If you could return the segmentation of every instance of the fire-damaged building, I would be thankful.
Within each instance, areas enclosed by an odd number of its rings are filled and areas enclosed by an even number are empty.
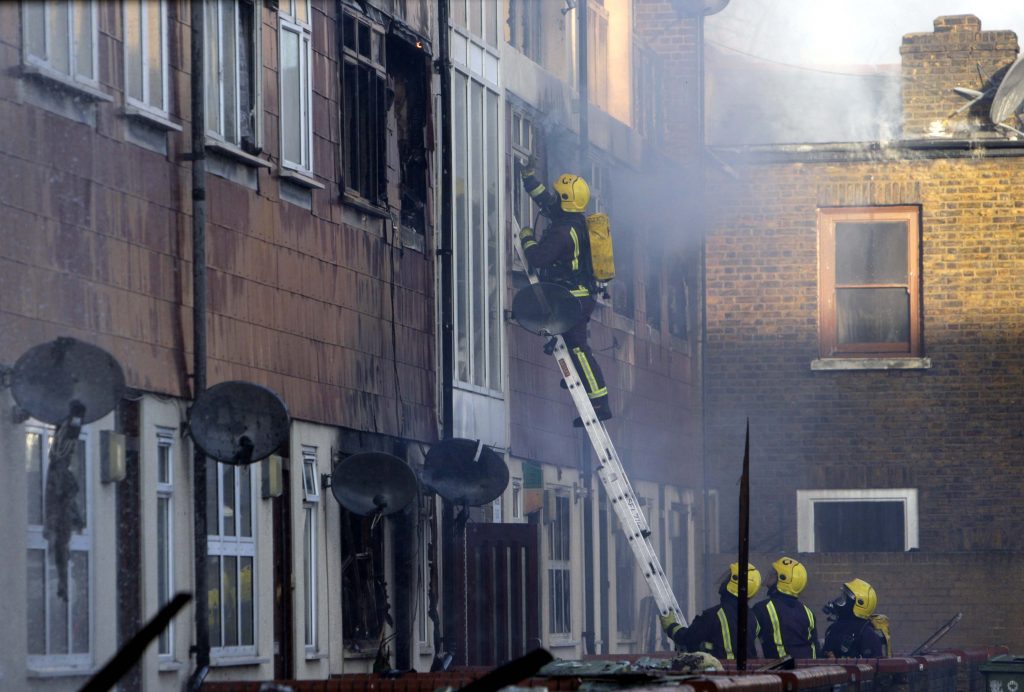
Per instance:
[[[698,181],[698,22],[682,3],[665,0],[593,0],[567,3],[527,0],[153,0],[0,3],[0,365],[0,452],[6,472],[0,498],[6,510],[0,589],[8,598],[0,632],[2,685],[20,689],[77,689],[178,591],[195,596],[122,682],[122,689],[181,689],[187,680],[309,679],[382,667],[426,669],[449,653],[457,664],[497,664],[539,644],[564,657],[665,648],[642,576],[590,467],[592,454],[542,338],[518,327],[509,306],[524,280],[510,250],[512,227],[537,215],[517,176],[517,161],[533,156],[546,179],[571,171],[590,183],[591,209],[610,215],[618,274],[595,311],[589,342],[608,380],[613,417],[607,424],[653,531],[652,540],[687,618],[700,607],[704,536],[702,503],[699,238],[665,221],[686,217],[679,181]],[[77,354],[80,343],[101,348],[121,365],[126,385],[100,418],[89,417],[69,447],[66,421],[45,419],[16,395],[33,348]],[[233,380],[271,389],[287,407],[286,441],[256,464],[226,464],[197,452],[194,438],[208,431],[189,421],[201,393]],[[453,507],[416,479],[436,443],[450,437],[481,441],[499,456],[509,476],[498,497],[477,507]],[[393,469],[412,470],[413,498],[385,515],[366,516],[334,501],[346,489],[371,501],[407,490],[407,476]],[[59,472],[73,490],[61,500],[50,490]],[[63,523],[68,539],[58,546],[52,527]],[[90,372],[72,371],[70,380],[96,381]]]
[[[901,48],[902,132],[892,141],[712,147],[715,163],[708,168],[706,424],[709,485],[719,491],[722,530],[718,562],[727,563],[735,553],[736,459],[742,456],[742,429],[749,418],[751,471],[751,561],[764,570],[778,555],[799,553],[811,576],[804,600],[823,604],[849,579],[863,578],[878,591],[878,612],[888,614],[896,651],[909,651],[958,611],[964,616],[943,645],[1002,643],[1017,649],[1024,645],[1021,607],[1005,588],[1024,567],[1018,497],[1024,480],[1021,463],[1021,283],[1024,261],[1020,175],[1024,150],[1018,125],[1013,83],[1000,90],[1018,54],[1018,39],[1012,31],[984,30],[977,16],[961,15],[936,18],[933,32],[905,34]]]

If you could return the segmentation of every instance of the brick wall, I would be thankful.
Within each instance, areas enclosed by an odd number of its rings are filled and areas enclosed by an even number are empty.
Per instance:
[[[934,32],[913,33],[905,35],[900,49],[902,60],[903,137],[908,139],[919,138],[930,134],[941,136],[966,136],[979,127],[997,137],[988,118],[992,95],[970,108],[954,115],[968,100],[952,91],[957,86],[983,91],[997,86],[1018,52],[1017,35],[1011,31],[983,31],[979,18],[973,15],[939,16],[934,22]]]
[[[1019,554],[1024,547],[1018,508],[1024,477],[1020,459],[1024,419],[1020,411],[1020,390],[1024,377],[1024,353],[1021,348],[1024,253],[1019,237],[1024,205],[1017,178],[1021,158],[924,158],[912,152],[889,150],[870,161],[731,163],[739,178],[714,180],[716,214],[708,241],[708,450],[712,484],[722,493],[723,551],[735,550],[736,483],[742,458],[744,418],[751,421],[751,547],[757,551],[796,551],[796,489],[913,487],[918,489],[921,554],[960,554],[949,558],[958,569],[987,564],[991,552]],[[809,369],[818,352],[816,210],[823,205],[920,204],[924,350],[933,367],[926,370],[822,372]],[[979,567],[977,606],[991,618],[999,617],[1007,596],[985,587],[980,575],[1000,572]],[[833,558],[848,568],[870,565],[875,557],[853,554]],[[896,572],[922,558],[907,554],[885,558]],[[945,588],[959,573],[932,574],[934,588]],[[932,597],[927,580],[922,577],[920,596]]]

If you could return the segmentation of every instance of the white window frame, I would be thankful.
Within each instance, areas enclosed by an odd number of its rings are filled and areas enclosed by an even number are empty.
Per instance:
[[[168,13],[166,0],[138,0],[140,15],[140,39],[139,52],[142,87],[142,99],[136,98],[129,93],[129,80],[128,67],[131,56],[129,52],[127,37],[128,21],[128,3],[124,4],[122,10],[123,24],[125,29],[124,52],[124,91],[126,103],[137,108],[154,113],[165,118],[169,117],[170,108],[169,99],[170,94],[169,83],[168,50]],[[149,53],[150,43],[154,38],[148,30],[148,18],[152,12],[158,12],[160,19],[160,69],[162,73],[160,101],[160,105],[154,105],[150,79],[151,68]]]
[[[523,512],[523,479],[516,477],[511,479],[510,487],[511,487],[510,501],[511,507],[511,519],[517,522],[522,522],[524,517]]]
[[[814,508],[816,503],[857,502],[873,501],[880,502],[901,502],[904,507],[904,552],[919,548],[918,497],[917,488],[893,488],[891,489],[840,489],[818,490],[797,490],[797,510],[798,552],[816,553],[814,534]]]
[[[552,514],[549,518],[546,534],[547,543],[548,621],[548,634],[554,639],[560,640],[571,639],[573,634],[573,606],[572,549],[573,509],[568,487],[551,490],[551,508]],[[556,558],[556,539],[567,534],[565,553]],[[556,622],[556,613],[555,602],[560,599],[564,602],[564,622]],[[565,527],[560,526],[558,506],[563,501],[567,507]],[[558,590],[567,589],[560,594],[556,592],[555,574],[561,575]]]
[[[280,116],[279,127],[280,162],[283,167],[313,175],[312,120],[312,45],[311,18],[308,0],[287,0],[280,5],[279,18],[279,75]],[[283,65],[285,33],[295,34],[298,40],[298,59],[300,82],[298,87],[301,99],[299,105],[298,123],[286,122],[285,79],[280,65]],[[285,134],[287,129],[296,126],[300,129],[300,151],[298,160],[293,160],[286,157],[285,146]]]
[[[89,647],[86,653],[42,654],[27,654],[27,666],[29,670],[51,672],[91,670],[95,638],[95,578],[93,548],[93,528],[94,524],[92,476],[93,461],[87,433],[84,429],[79,436],[85,448],[85,463],[84,478],[86,501],[86,528],[81,532],[72,534],[69,546],[69,557],[71,552],[83,552],[87,553],[88,593],[88,617]],[[23,435],[38,434],[41,441],[41,506],[45,522],[45,492],[49,451],[55,427],[31,420],[24,425]],[[27,524],[26,564],[28,550],[43,550],[44,568],[47,583],[57,578],[42,524]],[[48,588],[44,585],[44,611],[42,615],[47,643],[50,639],[50,622],[48,612],[50,600]],[[70,613],[73,606],[73,574],[69,559],[68,568],[68,586],[69,600],[65,606]],[[68,637],[71,642],[72,618],[68,616]],[[28,618],[37,614],[27,613]]]
[[[157,575],[157,607],[162,608],[172,599],[175,592],[174,527],[174,479],[175,447],[175,430],[157,426],[156,432],[157,466],[156,470],[157,526],[159,531],[161,510],[165,512],[164,525],[165,536],[157,535],[157,561],[156,566],[159,571],[160,555],[161,548],[165,550],[164,561],[164,575]],[[175,626],[172,620],[158,638],[157,650],[160,661],[173,661],[175,652]],[[161,475],[161,457],[166,454],[166,475]],[[166,593],[160,594],[159,581],[161,576],[165,579]]]
[[[57,8],[54,3],[46,0],[24,0],[21,5],[22,14],[23,58],[25,64],[37,69],[43,74],[61,81],[82,84],[94,87],[100,87],[98,72],[98,10],[96,0],[85,0],[67,3],[67,37],[54,37],[51,11]],[[74,23],[76,10],[82,10],[88,13],[91,23],[90,39],[91,59],[91,75],[80,74],[77,67],[80,50],[75,34]],[[30,8],[41,8],[44,43],[44,55],[31,53],[27,37],[30,32]],[[68,58],[68,71],[55,66],[50,55],[50,45],[58,38],[65,38]]]
[[[320,502],[320,488],[317,452],[317,447],[302,446],[303,520],[303,602],[304,624],[304,645],[306,654],[317,654],[319,645],[317,608],[318,602],[318,575],[319,563],[318,538]]]
[[[259,621],[257,527],[258,504],[255,489],[255,481],[259,466],[253,465],[246,467],[216,463],[212,459],[207,463],[215,465],[216,471],[217,525],[215,534],[212,527],[208,526],[207,557],[220,559],[219,578],[223,573],[223,558],[236,558],[236,620],[241,635],[241,594],[238,588],[241,582],[242,558],[252,558],[252,645],[239,644],[228,646],[223,644],[224,636],[220,634],[221,646],[211,646],[211,656],[216,658],[251,657],[256,655],[259,638]],[[223,476],[225,467],[234,469],[233,477],[235,535],[224,535],[225,513]],[[242,488],[241,476],[244,469],[249,471],[250,521],[250,536],[242,536],[240,520],[239,501],[246,490]],[[217,583],[219,615],[218,620],[223,631],[225,624],[223,590],[223,584]],[[207,492],[212,491],[208,485]]]
[[[243,134],[241,124],[242,109],[240,87],[242,74],[239,68],[238,39],[240,35],[241,8],[249,7],[253,14],[252,35],[244,37],[251,45],[254,74],[252,88],[253,112],[253,146],[262,146],[263,136],[262,74],[261,28],[262,24],[261,10],[263,3],[259,0],[248,2],[241,0],[208,0],[205,10],[207,14],[204,24],[206,51],[206,68],[209,75],[218,75],[216,96],[211,88],[207,88],[206,101],[206,134],[209,139],[235,147],[242,147]],[[234,85],[235,125],[236,132],[231,136],[224,132],[224,114],[228,106],[225,102],[223,90],[224,42],[223,7],[234,4],[236,26],[230,28],[234,34],[235,55],[232,60]],[[211,127],[210,107],[211,99],[215,99],[218,112],[219,127]],[[215,30],[218,37],[216,44],[219,52],[214,61],[209,52],[211,44],[210,37]],[[215,25],[210,20],[210,12],[214,13],[217,20]]]

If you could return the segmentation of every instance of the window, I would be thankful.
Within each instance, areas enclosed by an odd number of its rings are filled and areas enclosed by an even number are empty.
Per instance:
[[[167,6],[165,0],[126,0],[124,6],[125,93],[127,103],[154,111],[166,116],[169,110],[167,68]]]
[[[648,247],[647,270],[644,277],[645,291],[645,307],[647,323],[654,331],[660,331],[662,324],[662,296],[663,250],[652,242]]]
[[[542,45],[543,15],[544,3],[536,0],[508,0],[508,11],[506,37],[508,43],[536,63],[542,63]]]
[[[832,208],[819,210],[819,304],[820,348],[822,357],[914,357],[921,355],[919,264],[919,209],[915,207],[878,207],[874,208]]]
[[[588,25],[587,68],[587,75],[589,95],[591,103],[606,111],[609,107],[609,87],[608,76],[609,72],[608,49],[608,12],[602,5],[590,0],[588,7],[587,20]]]
[[[97,37],[97,4],[90,0],[83,2],[63,2],[55,0],[26,0],[22,5],[24,56],[25,62],[57,77],[98,86]]]
[[[343,100],[344,162],[345,168],[344,191],[376,206],[383,206],[386,194],[387,79],[385,68],[386,55],[383,28],[365,18],[346,13],[343,20]]]
[[[802,552],[824,552],[907,551],[918,547],[917,489],[873,489],[869,490],[797,490],[798,549]]]
[[[494,72],[490,77],[454,70],[452,78],[454,213],[456,379],[460,384],[492,392],[502,390],[502,312],[501,299],[503,239],[501,217],[499,93],[488,82],[490,78],[497,79],[497,63],[481,57],[483,73]]]
[[[525,160],[538,153],[535,147],[535,129],[532,119],[522,112],[510,107],[509,112],[511,131],[511,149],[514,160]],[[537,205],[525,190],[520,180],[517,178],[512,181],[512,208],[514,216],[521,227],[534,226],[534,219],[537,213]],[[511,172],[515,178],[515,169]]]
[[[173,468],[174,430],[161,428],[157,432],[157,481],[156,485],[157,497],[157,587],[158,607],[162,608],[170,601],[174,593],[174,544],[173,523],[174,511],[173,499],[174,481]],[[172,660],[174,655],[174,623],[173,621],[159,634],[158,645],[158,654],[163,659]]]
[[[473,38],[493,48],[498,48],[498,24],[500,20],[499,4],[498,0],[452,0],[451,4],[453,21],[456,27],[468,32]]]
[[[635,572],[636,561],[628,540],[617,519],[613,522],[615,533],[616,615],[617,621],[617,633],[624,638],[629,638],[633,636],[636,617]]]
[[[318,516],[320,499],[319,486],[319,477],[316,448],[302,447],[303,465],[303,483],[304,497],[303,508],[304,518],[303,551],[304,619],[305,625],[304,643],[307,653],[315,653],[318,647],[317,626],[317,609],[318,531]]]
[[[87,668],[91,666],[91,558],[92,542],[90,466],[84,434],[76,441],[70,469],[77,485],[77,492],[68,513],[76,516],[69,545],[66,600],[58,594],[58,573],[50,543],[45,536],[46,494],[50,448],[53,443],[53,428],[28,424],[25,429],[27,493],[27,614],[27,647],[29,668]]]
[[[260,152],[261,140],[259,29],[258,6],[248,0],[210,0],[206,5],[205,29],[206,37],[206,125],[208,135],[219,141],[239,147],[251,154]]]
[[[615,280],[610,283],[613,311],[620,315],[632,319],[635,313],[635,241],[631,228],[612,228],[616,276]]]
[[[281,163],[285,167],[312,174],[312,145],[311,28],[309,0],[284,0],[279,4],[280,106]]]
[[[673,257],[669,271],[668,302],[667,308],[669,333],[676,338],[684,340],[688,338],[689,302],[689,293],[686,268],[683,257]]]
[[[522,479],[516,478],[511,479],[511,514],[513,519],[523,519],[523,484]]]
[[[425,236],[428,216],[430,165],[427,136],[431,114],[428,106],[431,102],[430,89],[431,68],[428,56],[420,43],[412,43],[396,33],[391,33],[387,40],[389,76],[394,92],[393,107],[400,179],[401,227]]]
[[[384,554],[383,521],[373,526],[373,517],[364,517],[342,509],[341,514],[342,594],[342,635],[347,649],[356,651],[376,649],[385,619],[387,597]]]
[[[548,612],[549,620],[549,633],[559,635],[570,635],[572,630],[571,571],[570,567],[571,553],[571,522],[569,497],[564,495],[553,495],[548,528],[548,554],[549,602]]]
[[[249,466],[234,466],[211,462],[207,463],[207,513],[208,551],[207,566],[210,643],[219,656],[256,655],[256,625],[254,600],[256,547],[252,473]]]
[[[643,136],[658,142],[660,133],[661,119],[660,85],[662,80],[660,62],[656,53],[643,43],[639,36],[633,35],[633,128]]]

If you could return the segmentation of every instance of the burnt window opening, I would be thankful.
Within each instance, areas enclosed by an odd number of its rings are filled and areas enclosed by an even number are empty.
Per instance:
[[[375,651],[383,627],[389,618],[389,604],[385,574],[383,523],[379,522],[372,528],[373,518],[360,516],[341,508],[341,522],[342,587],[342,632],[345,648],[351,652]]]
[[[342,85],[343,145],[344,175],[342,192],[347,196],[382,208],[386,201],[386,169],[387,113],[389,97],[386,72],[386,54],[383,28],[365,18],[346,12],[343,17],[342,34],[343,58]]]
[[[689,289],[686,271],[681,258],[675,258],[669,272],[668,297],[667,295],[668,327],[669,333],[674,337],[683,340],[687,339],[689,334]]]
[[[652,243],[649,247],[644,280],[645,286],[645,308],[647,324],[655,331],[660,331],[662,326],[662,289],[663,267],[663,250]]]
[[[614,312],[632,320],[635,315],[635,239],[629,229],[620,229],[612,228],[613,237],[616,277],[610,284],[610,290],[612,298],[612,305]]]
[[[814,544],[816,552],[901,552],[905,550],[905,507],[902,501],[845,501],[841,502],[816,502],[814,509]]]
[[[390,67],[389,77],[393,88],[394,99],[393,104],[397,145],[400,191],[401,223],[403,227],[414,231],[418,234],[425,234],[428,218],[429,180],[430,175],[427,136],[430,117],[429,105],[431,101],[429,91],[430,65],[428,56],[422,49],[395,35],[389,35],[387,42],[387,60]]]
[[[534,62],[541,63],[542,31],[543,26],[542,17],[544,3],[533,0],[508,0],[507,30],[506,37],[507,42]]]

